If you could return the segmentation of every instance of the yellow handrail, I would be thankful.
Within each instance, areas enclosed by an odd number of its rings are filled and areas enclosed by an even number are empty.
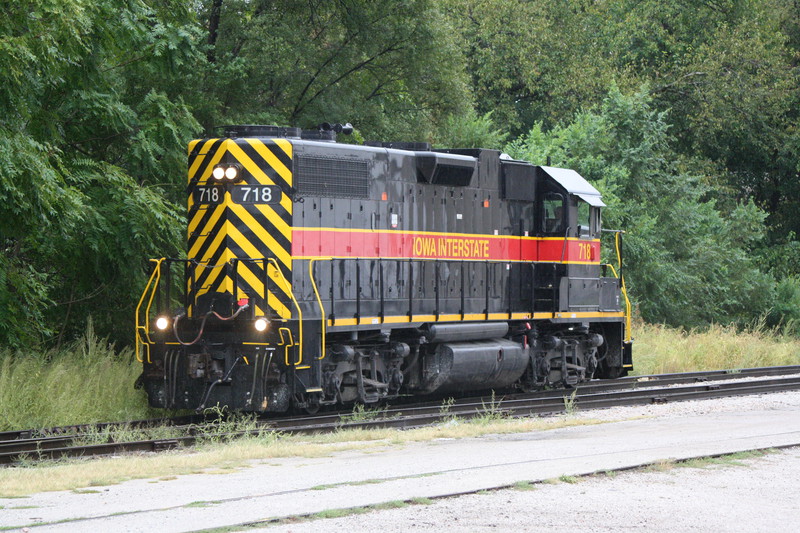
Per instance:
[[[146,347],[147,358],[147,362],[151,364],[150,353],[150,346],[152,342],[149,336],[149,331],[148,327],[150,311],[161,276],[161,265],[165,258],[151,259],[150,262],[156,263],[155,267],[148,281],[136,308],[136,315],[135,319],[136,325],[135,354],[138,362],[143,362],[144,358],[141,354],[140,347]],[[145,311],[144,324],[140,323],[141,313],[141,307],[146,297],[148,292],[150,292],[150,297]],[[146,340],[143,339],[142,332],[144,332],[144,336]]]
[[[290,329],[286,327],[279,328],[280,341],[280,345],[284,345],[285,357],[285,363],[287,366],[290,365],[289,358],[289,348],[295,346],[293,336]],[[286,332],[288,336],[288,343],[284,336],[284,332]]]
[[[298,313],[299,333],[299,338],[296,344],[298,348],[299,354],[298,360],[293,364],[296,366],[302,364],[303,358],[303,321],[301,308],[294,295],[290,285],[284,276],[277,262],[274,258],[268,258],[269,263],[273,265],[277,273],[284,285],[284,290],[290,297]],[[286,364],[289,364],[288,359]]]
[[[321,355],[318,360],[324,359],[326,355],[326,327],[327,317],[318,289],[313,273],[313,266],[317,259],[313,259],[309,261],[309,274],[312,285],[321,313],[321,323],[322,327],[321,334]]]
[[[626,322],[626,329],[624,342],[629,343],[631,342],[631,305],[627,293],[624,277],[625,276],[617,275],[612,265],[612,271],[614,271],[616,277],[620,279],[621,292],[625,300],[626,304],[625,320]],[[620,245],[620,241],[619,237],[621,232],[617,232],[615,235],[615,246],[617,259],[621,272],[622,265]]]

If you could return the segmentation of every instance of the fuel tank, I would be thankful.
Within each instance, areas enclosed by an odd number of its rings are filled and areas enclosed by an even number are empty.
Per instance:
[[[528,351],[519,344],[502,338],[476,341],[442,343],[428,346],[430,351],[424,355],[422,367],[422,390],[426,393],[458,392],[472,390],[498,389],[508,387],[522,376],[529,362]]]

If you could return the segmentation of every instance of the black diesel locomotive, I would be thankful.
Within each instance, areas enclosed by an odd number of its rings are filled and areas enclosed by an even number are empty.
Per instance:
[[[276,412],[352,402],[372,403],[402,395],[446,394],[469,390],[533,389],[623,375],[631,368],[630,315],[620,271],[600,263],[601,201],[598,191],[574,171],[513,160],[495,150],[471,149],[432,150],[426,143],[369,143],[363,146],[335,142],[335,132],[266,126],[230,126],[223,138],[193,140],[188,147],[188,250],[186,259],[153,259],[154,270],[137,309],[137,355],[145,366],[140,381],[154,407],[196,409],[217,404],[241,411]]]

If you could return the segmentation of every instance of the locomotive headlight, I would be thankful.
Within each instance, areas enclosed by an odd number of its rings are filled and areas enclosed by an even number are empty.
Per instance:
[[[265,332],[268,327],[269,323],[267,319],[262,317],[261,317],[257,319],[256,320],[254,324],[255,329],[259,332]]]
[[[166,329],[169,325],[169,320],[167,317],[163,316],[159,316],[155,321],[155,325],[157,329],[162,331]]]
[[[230,180],[234,180],[237,178],[238,174],[238,168],[235,166],[230,166],[225,169],[224,173],[226,178]]]
[[[212,174],[215,179],[220,180],[224,178],[226,173],[225,168],[221,166],[218,166],[213,169]]]

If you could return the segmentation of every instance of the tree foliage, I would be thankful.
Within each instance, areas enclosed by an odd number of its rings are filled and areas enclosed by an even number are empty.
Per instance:
[[[211,87],[210,102],[214,107],[203,121],[206,126],[220,125],[213,121],[223,118],[239,122],[254,119],[310,127],[325,121],[355,123],[366,136],[390,136],[421,140],[432,134],[438,121],[448,115],[466,113],[471,103],[459,51],[452,39],[448,23],[431,0],[403,0],[395,2],[372,0],[213,0],[205,2],[204,17],[208,26],[209,55],[212,65],[206,80]]]
[[[495,120],[514,135],[526,131],[537,121],[550,125],[572,115],[587,101],[599,102],[617,73],[603,47],[598,47],[592,31],[587,27],[586,2],[554,2],[546,0],[444,0],[444,9],[461,38],[474,88],[478,113],[492,112]]]
[[[796,280],[800,274],[800,131],[797,127],[800,89],[800,8],[795,0],[399,0],[21,0],[3,3],[0,35],[0,344],[16,346],[67,341],[92,315],[99,333],[130,342],[131,317],[148,257],[182,254],[186,142],[228,123],[261,123],[311,127],[322,122],[353,122],[359,139],[422,140],[444,145],[500,147],[510,139],[514,154],[576,168],[603,190],[609,203],[605,223],[627,230],[628,279],[644,318],[688,326],[751,318],[772,303],[771,323],[784,323],[796,315]]]
[[[120,339],[130,324],[129,307],[134,287],[141,279],[143,256],[179,252],[182,219],[158,187],[180,183],[183,172],[182,143],[199,127],[179,93],[161,81],[191,64],[197,54],[191,31],[171,24],[163,11],[154,10],[144,1],[29,0],[12,3],[0,20],[0,244],[4,252],[0,264],[0,343],[19,347],[56,334],[59,339],[77,327],[83,328],[86,315],[91,312],[105,332],[118,332]],[[172,2],[170,17],[189,14],[180,2]]]
[[[627,97],[614,87],[597,111],[580,112],[571,124],[545,132],[540,124],[508,147],[510,155],[544,164],[548,156],[554,165],[576,169],[600,189],[607,204],[604,226],[626,230],[624,267],[628,284],[640,313],[645,320],[689,327],[699,326],[714,321],[745,321],[768,309],[772,298],[770,277],[758,270],[752,251],[762,238],[764,214],[751,202],[739,203],[729,210],[720,209],[709,195],[704,176],[692,171],[703,165],[683,158],[670,148],[668,114],[654,110],[647,89]]]

